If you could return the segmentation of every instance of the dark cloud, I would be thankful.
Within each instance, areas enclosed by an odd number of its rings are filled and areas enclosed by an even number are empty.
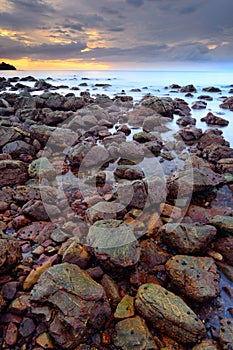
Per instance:
[[[98,61],[117,62],[183,61],[224,60],[232,60],[233,24],[232,20],[233,6],[232,0],[202,0],[146,0],[84,0],[68,0],[64,2],[60,0],[8,0],[6,8],[2,7],[0,14],[0,28],[15,31],[21,33],[10,38],[0,37],[0,51],[2,57],[17,58],[25,56],[38,59],[55,59],[82,58],[88,60],[93,57]],[[49,43],[49,39],[56,38],[66,43],[67,39],[72,43],[62,44]],[[87,47],[89,41],[97,48],[81,53],[80,51]],[[38,41],[37,45],[25,45],[27,38],[33,42]]]
[[[144,4],[144,0],[126,0],[127,3],[136,7],[139,7],[143,5]]]

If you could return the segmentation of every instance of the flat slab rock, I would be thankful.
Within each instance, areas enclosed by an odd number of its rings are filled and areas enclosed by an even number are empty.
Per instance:
[[[217,232],[216,228],[210,225],[190,224],[181,223],[181,224],[172,223],[168,223],[161,227],[159,231],[159,235],[165,244],[179,253],[186,254],[190,254],[199,252],[207,249],[208,243],[210,243],[215,236]]]
[[[159,285],[148,283],[140,287],[136,296],[135,305],[139,313],[155,328],[181,343],[185,343],[196,342],[205,336],[206,332],[204,325],[194,312],[190,309],[182,299]]]
[[[176,255],[169,260],[166,264],[166,270],[173,283],[179,287],[185,295],[192,299],[202,302],[216,297],[220,294],[220,287],[219,285],[220,277],[217,271],[217,267],[213,259],[209,257],[198,257],[182,255]]]
[[[92,279],[88,274],[77,266],[72,264],[64,263],[52,267],[42,274],[38,282],[34,287],[31,293],[31,302],[38,304],[50,305],[53,314],[53,318],[48,325],[50,335],[56,342],[60,346],[65,349],[72,349],[79,344],[87,339],[88,334],[93,333],[101,328],[105,322],[110,317],[111,311],[103,287]]]

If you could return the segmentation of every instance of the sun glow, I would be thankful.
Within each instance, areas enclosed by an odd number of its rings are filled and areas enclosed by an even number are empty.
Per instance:
[[[93,58],[89,61],[85,61],[81,59],[58,60],[32,60],[27,57],[16,60],[10,60],[6,58],[0,58],[0,61],[3,61],[15,66],[19,70],[107,70],[111,69],[111,65],[104,62],[95,62],[95,58]]]

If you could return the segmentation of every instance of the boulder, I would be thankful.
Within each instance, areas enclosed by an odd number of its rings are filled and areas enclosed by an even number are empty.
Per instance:
[[[208,113],[205,117],[201,118],[201,121],[203,121],[207,123],[208,125],[212,125],[227,126],[229,123],[229,121],[215,115],[211,112],[208,112]]]
[[[111,312],[103,287],[92,279],[87,273],[74,264],[63,263],[54,266],[50,268],[42,274],[37,283],[34,287],[31,293],[31,301],[35,304],[44,305],[48,304],[52,314],[52,318],[47,326],[51,337],[55,340],[59,347],[66,349],[73,349],[79,344],[86,341],[90,335],[101,329],[105,322],[109,319]]]
[[[197,101],[196,101],[193,103],[191,108],[196,110],[205,109],[207,107],[207,103],[204,101],[199,100]]]
[[[123,142],[120,144],[119,151],[119,156],[124,159],[128,160],[137,161],[141,161],[144,157],[144,152],[142,146],[140,145],[136,142],[132,141],[127,141],[129,142]]]
[[[203,91],[210,92],[221,92],[221,89],[216,87],[210,86],[211,87],[206,87],[202,89]]]
[[[194,126],[191,126],[180,129],[176,134],[176,136],[180,136],[183,140],[188,142],[191,141],[191,142],[194,141],[199,140],[202,135],[202,129],[193,127]]]
[[[225,318],[221,320],[220,324],[219,339],[221,347],[221,349],[226,350],[233,348],[233,319],[231,318]]]
[[[96,222],[90,227],[87,238],[88,243],[94,248],[94,252],[97,258],[104,264],[112,268],[117,267],[124,268],[129,267],[135,265],[138,261],[140,257],[140,250],[133,232],[133,228],[127,223],[123,222],[119,220],[101,220]]]
[[[146,188],[146,186],[144,182],[139,180],[137,180],[130,182],[130,181],[122,183],[119,183],[115,190],[114,194],[116,194],[119,201],[122,205],[126,207],[129,206],[138,209],[143,209],[147,203],[149,204],[148,198],[148,194]],[[151,196],[151,200],[155,199],[156,193],[154,197]]]
[[[213,259],[209,257],[198,257],[183,255],[176,255],[166,262],[166,270],[169,276],[174,284],[179,287],[186,296],[199,302],[203,302],[216,297],[220,294],[220,285],[219,287],[220,276],[217,271],[217,267]]]
[[[22,208],[24,214],[29,216],[33,218],[34,220],[41,221],[46,220],[48,219],[48,215],[45,209],[42,201],[38,200],[31,200],[25,204]]]
[[[175,112],[173,113],[183,116],[190,116],[191,112],[191,110],[187,102],[180,98],[175,98],[174,100],[174,104]]]
[[[229,142],[227,142],[221,134],[222,134],[222,132],[221,130],[213,129],[209,129],[205,131],[201,137],[198,142],[198,148],[202,150],[209,146],[213,144],[216,144],[224,146],[229,146]]]
[[[214,226],[197,224],[193,223],[194,224],[187,224],[183,223],[179,224],[173,223],[168,223],[159,229],[159,234],[163,242],[170,248],[181,254],[189,254],[202,252],[206,250],[208,246],[208,244],[212,241],[215,236],[217,231]]]
[[[148,283],[143,285],[139,288],[136,296],[135,305],[139,313],[156,329],[181,343],[188,343],[197,342],[206,335],[206,331],[204,325],[194,312],[192,311],[182,299],[159,285]]]
[[[57,173],[55,169],[51,163],[48,158],[44,157],[40,157],[32,162],[29,166],[28,171],[29,176],[32,178],[40,179],[44,178],[49,179],[53,179],[56,177]]]
[[[230,109],[228,110],[233,111],[233,96],[229,97],[224,99],[222,104],[220,104],[220,107],[224,109]]]
[[[214,250],[215,250],[221,254],[227,262],[229,262],[233,267],[233,253],[232,255],[233,247],[233,236],[227,235],[228,236],[221,237],[215,242],[214,246]]]
[[[28,177],[27,166],[26,164],[20,161],[16,160],[3,160],[1,161],[0,162],[0,188],[6,186],[14,186],[18,184],[23,184],[27,181]]]
[[[34,155],[36,151],[34,147],[34,146],[31,145],[23,141],[19,140],[18,141],[14,141],[6,144],[2,149],[3,153],[9,154],[13,157],[11,158],[16,158],[20,156],[21,154],[25,154],[33,156]]]
[[[197,91],[194,85],[192,84],[191,84],[181,87],[180,92],[186,92],[184,93],[195,92],[193,93],[197,92]]]
[[[232,158],[233,156],[233,149],[227,146],[216,144],[218,143],[213,143],[206,147],[205,147],[203,151],[202,152],[203,158],[204,158],[211,162],[215,163],[224,158]]]
[[[167,186],[169,194],[172,198],[176,198],[179,193],[179,196],[191,195],[192,193],[205,191],[213,188],[220,185],[224,184],[226,181],[224,177],[216,173],[209,168],[194,168],[192,169],[184,170],[179,172],[179,171],[170,176],[167,182]]]
[[[152,109],[156,112],[166,117],[173,118],[174,108],[173,100],[169,97],[164,97],[160,98],[155,96],[147,96],[149,97],[145,97],[141,103],[142,106],[151,108]]]

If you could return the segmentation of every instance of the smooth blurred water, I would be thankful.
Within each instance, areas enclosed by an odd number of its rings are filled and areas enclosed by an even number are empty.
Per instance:
[[[207,101],[207,108],[203,110],[192,110],[192,116],[198,120],[196,126],[205,130],[209,126],[199,120],[210,111],[220,115],[229,121],[228,127],[221,127],[225,138],[233,145],[233,112],[220,108],[221,100],[223,96],[233,96],[229,91],[233,86],[233,71],[220,70],[210,71],[120,71],[118,70],[112,71],[35,71],[0,71],[0,76],[11,77],[24,77],[30,75],[38,79],[42,79],[53,78],[47,81],[56,86],[67,84],[68,88],[62,88],[55,91],[65,95],[70,92],[75,93],[78,97],[81,91],[88,91],[94,96],[97,94],[106,94],[112,98],[115,94],[121,93],[123,89],[126,94],[133,96],[134,101],[140,101],[143,96],[149,93],[153,95],[177,97],[185,99],[191,107],[192,102],[196,101],[198,96],[205,94],[213,97],[213,101]],[[186,98],[185,94],[165,88],[174,83],[178,84],[182,86],[189,84],[195,85],[197,91],[192,98]],[[202,91],[203,87],[209,86],[221,87],[222,93],[207,93]],[[177,117],[168,125],[174,130],[180,129],[176,124]],[[96,87],[95,84],[108,84],[111,86],[105,87]],[[34,86],[34,82],[22,82],[29,86]],[[79,87],[80,90],[69,90],[73,87]],[[79,86],[80,83],[86,83],[88,86]],[[141,89],[137,92],[130,89]],[[39,95],[42,91],[33,93]]]

